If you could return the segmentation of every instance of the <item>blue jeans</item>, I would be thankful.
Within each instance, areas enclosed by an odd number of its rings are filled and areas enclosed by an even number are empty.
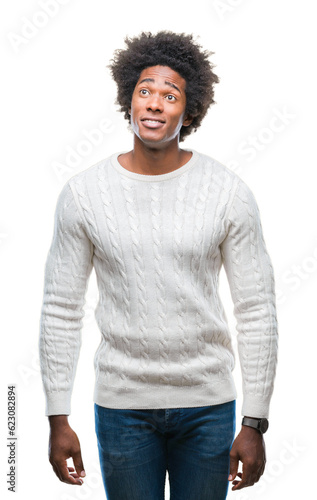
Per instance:
[[[229,468],[229,454],[234,437],[236,424],[235,413],[235,400],[223,404],[189,408],[155,409],[110,409],[95,404],[95,426],[102,477],[106,495],[108,500],[164,500],[166,470],[169,473],[170,500],[223,500],[227,497]]]

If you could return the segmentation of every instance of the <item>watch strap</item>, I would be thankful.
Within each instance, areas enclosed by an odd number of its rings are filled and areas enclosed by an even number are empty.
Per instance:
[[[268,420],[265,418],[259,418],[243,417],[242,421],[242,425],[250,426],[250,427],[254,428],[260,432],[262,434],[267,431],[268,425]]]

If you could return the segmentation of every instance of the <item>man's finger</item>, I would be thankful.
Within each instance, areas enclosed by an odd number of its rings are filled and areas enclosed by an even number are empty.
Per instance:
[[[79,476],[73,467],[67,467],[67,468],[69,472],[72,477],[78,478]]]
[[[77,484],[81,485],[83,483],[82,479],[78,478],[78,479],[75,478],[69,473],[66,461],[62,463],[56,464],[57,469],[58,471],[58,475],[61,481],[70,484]]]
[[[81,452],[79,451],[73,454],[73,461],[75,469],[78,475],[78,476],[85,477],[86,475],[82,459]]]
[[[249,464],[245,461],[243,464],[242,477],[240,473],[239,475],[243,478],[239,482],[235,482],[235,484],[232,490],[236,490],[241,489],[248,486],[252,486],[256,481],[256,474],[254,470],[253,464]]]
[[[53,461],[51,461],[51,464],[54,471],[59,480],[62,481],[61,474],[60,476],[59,470]]]
[[[232,481],[236,476],[238,471],[239,461],[238,457],[234,455],[235,456],[230,456],[230,473],[228,479],[230,481]]]
[[[232,480],[232,485],[234,485],[239,484],[240,480],[236,478],[233,482]],[[242,473],[238,472],[237,474],[237,478],[238,477],[242,478]]]

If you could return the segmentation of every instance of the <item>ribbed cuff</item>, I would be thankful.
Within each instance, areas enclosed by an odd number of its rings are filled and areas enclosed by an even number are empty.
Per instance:
[[[268,418],[269,414],[269,408],[271,395],[263,396],[248,394],[244,395],[242,408],[241,413],[243,416],[247,416],[257,418]]]
[[[46,407],[45,414],[46,416],[57,415],[70,415],[71,411],[71,393],[68,391],[60,391],[56,392],[46,393]]]

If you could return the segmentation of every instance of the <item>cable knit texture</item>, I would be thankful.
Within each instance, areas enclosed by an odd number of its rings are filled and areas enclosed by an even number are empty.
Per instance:
[[[226,315],[218,291],[220,269],[223,264],[229,283],[236,320],[238,351],[242,373],[243,395],[242,414],[255,417],[268,417],[276,369],[278,339],[273,268],[264,242],[258,206],[250,189],[237,174],[210,157],[194,151],[191,159],[177,170],[161,175],[144,175],[129,171],[120,165],[117,153],[70,178],[61,190],[56,207],[54,233],[45,268],[43,305],[41,311],[39,345],[41,371],[46,401],[46,415],[71,414],[71,397],[81,344],[83,310],[89,277],[94,267],[99,291],[99,300],[94,314],[101,333],[101,339],[94,358],[95,376],[94,403],[110,408],[145,409],[207,406],[231,401],[237,397],[232,373],[235,357]]]

